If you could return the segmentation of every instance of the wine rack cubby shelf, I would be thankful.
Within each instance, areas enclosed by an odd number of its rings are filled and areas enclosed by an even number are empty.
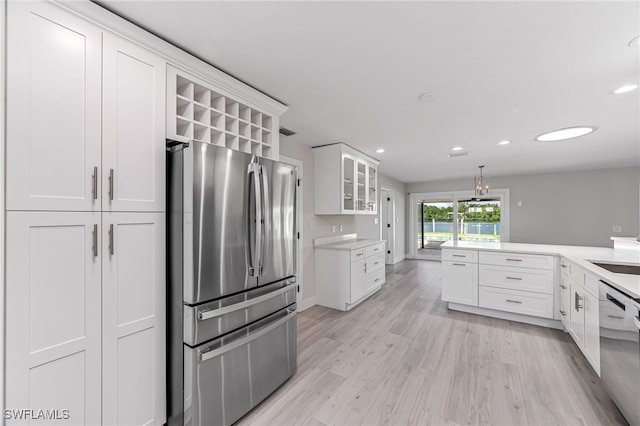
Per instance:
[[[211,84],[170,67],[167,73],[168,82],[167,103],[168,107],[167,126],[167,138],[182,141],[196,140],[271,159],[278,160],[278,144],[279,140],[278,129],[279,118],[246,102],[240,102],[231,95]]]

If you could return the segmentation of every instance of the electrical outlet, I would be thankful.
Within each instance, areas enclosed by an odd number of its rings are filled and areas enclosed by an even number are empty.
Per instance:
[[[336,231],[336,225],[332,225],[332,233],[335,233]]]
[[[343,232],[343,225],[339,225],[339,232]]]
[[[309,226],[310,230],[315,230],[317,227],[317,223],[314,221],[310,221]]]
[[[522,207],[523,203],[522,201],[517,201],[517,205],[518,207]]]
[[[374,224],[378,224],[378,218],[376,218],[378,217],[374,218]]]
[[[622,231],[622,227],[620,226],[613,226],[613,232],[616,233],[621,233]]]

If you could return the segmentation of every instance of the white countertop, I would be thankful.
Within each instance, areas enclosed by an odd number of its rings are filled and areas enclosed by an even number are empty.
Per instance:
[[[627,274],[613,273],[590,263],[589,261],[595,261],[609,263],[640,264],[640,251],[616,250],[610,248],[554,245],[494,242],[448,241],[441,245],[442,249],[451,248],[470,250],[499,251],[506,251],[520,253],[557,255],[565,257],[590,272],[599,276],[608,283],[635,298],[640,298],[640,276]]]
[[[356,239],[354,240],[349,240],[319,245],[314,248],[318,249],[339,250],[349,250],[347,251],[355,250],[385,242],[382,240]]]

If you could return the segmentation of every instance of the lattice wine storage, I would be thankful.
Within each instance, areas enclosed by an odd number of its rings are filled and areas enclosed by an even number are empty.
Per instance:
[[[278,118],[252,106],[239,102],[222,91],[200,80],[169,68],[174,72],[168,72],[168,105],[167,126],[168,138],[182,141],[197,140],[263,157],[277,160],[278,154]]]

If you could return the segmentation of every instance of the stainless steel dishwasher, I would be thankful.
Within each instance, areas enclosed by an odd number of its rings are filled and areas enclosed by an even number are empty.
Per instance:
[[[614,288],[601,279],[599,291],[599,305],[601,364],[601,375],[602,381],[607,391],[631,426],[640,426],[640,322],[639,311],[640,303],[628,295]]]

